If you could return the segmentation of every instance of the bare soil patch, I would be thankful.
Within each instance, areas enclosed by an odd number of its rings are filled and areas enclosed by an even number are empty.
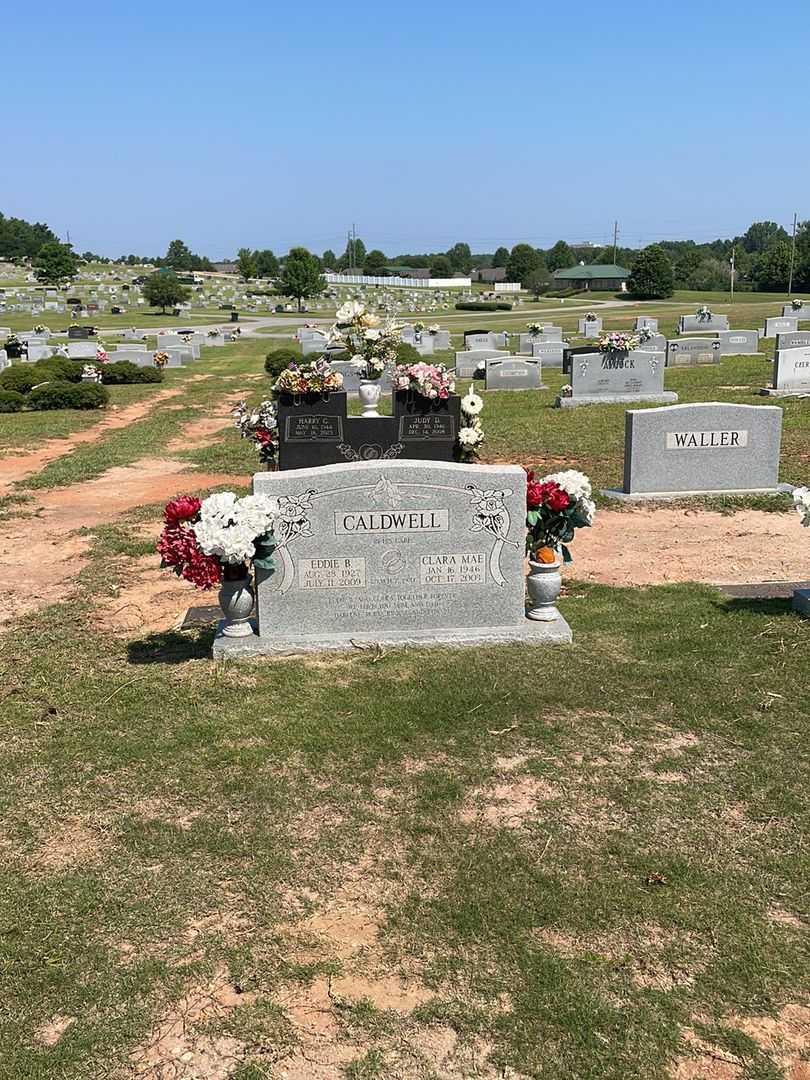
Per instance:
[[[732,1015],[723,1021],[724,1026],[742,1032],[754,1041],[764,1053],[768,1054],[784,1075],[786,1080],[810,1080],[810,1007],[804,1004],[790,1003],[784,1005],[776,1017]],[[691,1051],[677,1059],[670,1068],[670,1080],[736,1080],[744,1074],[745,1063],[733,1055],[699,1037],[690,1029],[685,1029],[683,1036]]]
[[[178,395],[182,392],[179,388],[161,390],[144,401],[122,408],[109,406],[100,422],[87,429],[59,439],[51,439],[37,450],[24,453],[9,452],[0,457],[0,496],[6,494],[12,485],[39,471],[46,465],[70,453],[78,446],[97,442],[110,432],[126,427],[146,416],[161,402]]]
[[[622,587],[651,585],[690,581],[721,584],[800,580],[807,576],[808,562],[806,551],[797,540],[795,515],[746,510],[730,515],[698,510],[658,508],[623,511],[601,509],[593,528],[578,531],[574,553],[575,561],[569,573],[577,579]]]
[[[93,614],[93,622],[99,629],[108,630],[125,637],[168,630],[181,625],[194,598],[190,585],[170,572],[158,570],[158,555],[154,554],[137,559],[126,581],[111,597],[103,599]],[[154,536],[157,537],[159,527],[155,525]]]

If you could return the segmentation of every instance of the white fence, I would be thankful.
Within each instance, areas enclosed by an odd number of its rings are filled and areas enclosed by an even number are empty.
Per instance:
[[[467,289],[471,288],[472,283],[470,278],[449,278],[411,279],[394,276],[388,277],[383,277],[360,275],[345,275],[326,272],[324,276],[329,285],[370,285],[403,288],[458,288]]]
[[[519,282],[511,283],[513,282],[496,282],[494,285],[494,292],[501,292],[510,293],[519,292],[521,287]]]

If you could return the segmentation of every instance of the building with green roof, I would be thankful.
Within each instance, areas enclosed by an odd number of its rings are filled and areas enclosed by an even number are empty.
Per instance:
[[[626,283],[630,276],[630,271],[615,264],[580,264],[570,268],[558,270],[553,273],[554,282],[561,288],[570,288],[577,291],[625,291]]]

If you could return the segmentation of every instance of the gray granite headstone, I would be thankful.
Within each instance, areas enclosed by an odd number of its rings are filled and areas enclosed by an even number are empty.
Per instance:
[[[496,335],[491,332],[474,332],[464,334],[465,350],[496,349],[502,344],[502,339],[496,343]]]
[[[514,356],[504,359],[491,359],[486,362],[485,387],[487,391],[508,390],[533,390],[543,388],[541,376],[541,361],[531,358]]]
[[[5,350],[0,350],[0,371],[4,370],[7,367],[11,366],[11,363],[8,358]]]
[[[322,335],[310,336],[304,338],[300,341],[303,356],[307,356],[325,352],[327,347],[326,338]]]
[[[68,356],[72,359],[96,359],[97,347],[96,341],[90,341],[69,341],[66,346]]]
[[[639,349],[628,352],[611,351],[580,354],[572,357],[571,374],[572,393],[570,397],[559,397],[557,404],[565,408],[581,405],[616,403],[628,403],[649,401],[666,403],[678,401],[676,393],[664,391],[664,359],[662,354]]]
[[[764,337],[769,338],[781,334],[796,332],[798,329],[798,318],[793,316],[789,317],[773,317],[765,319],[765,332]]]
[[[773,386],[762,391],[770,396],[788,396],[794,394],[810,394],[810,347],[779,350],[774,360],[773,379]]]
[[[654,331],[658,331],[658,319],[648,316],[637,316],[635,322],[635,331],[637,332],[642,329],[646,328]]]
[[[783,305],[782,315],[784,316],[796,318],[801,321],[810,320],[810,304],[804,302],[801,308],[794,309],[791,304],[787,304]]]
[[[653,497],[717,493],[779,492],[778,475],[783,411],[780,407],[704,402],[657,409],[631,410],[626,413],[624,479],[622,492],[604,492],[614,497]]]
[[[562,369],[563,363],[563,357],[566,343],[561,341],[535,341],[532,350],[532,357],[540,360],[545,367],[556,369]]]
[[[46,345],[29,343],[27,353],[27,358],[29,362],[33,362],[50,358],[53,354],[53,349]],[[95,349],[92,355],[95,356]]]
[[[525,617],[525,473],[519,466],[485,466],[397,459],[369,461],[255,474],[252,491],[279,500],[274,572],[257,570],[257,632],[245,638],[216,637],[213,652],[220,657],[352,649],[358,644],[478,645],[512,641],[543,643],[571,641],[570,630],[562,618],[550,623],[534,623]]]
[[[759,336],[757,330],[732,330],[719,332],[718,337],[720,344],[720,356],[735,355],[756,355],[759,351]],[[810,342],[810,334],[807,338]]]
[[[451,346],[451,335],[449,330],[440,330],[432,335],[434,342],[434,348],[437,350],[448,350]]]
[[[810,331],[794,331],[796,332],[780,333],[776,335],[775,353],[783,349],[802,348],[810,346]]]
[[[427,333],[423,333],[420,341],[414,343],[414,347],[421,356],[428,356],[433,355],[435,346],[433,336]]]
[[[729,329],[729,318],[724,315],[713,315],[708,318],[702,318],[696,315],[684,315],[679,318],[679,333],[713,333]]]
[[[719,339],[687,338],[677,341],[669,340],[667,354],[667,366],[673,367],[680,366],[694,366],[702,364],[720,363],[721,347]]]
[[[661,352],[666,353],[667,349],[667,338],[662,334],[655,332],[647,339],[641,342],[639,348],[648,351]]]
[[[585,318],[578,319],[578,333],[583,336],[588,337],[597,337],[601,332],[603,323],[601,317],[590,321]]]
[[[343,379],[342,389],[352,396],[358,396],[361,378],[359,370],[348,360],[330,361],[332,370],[342,375]],[[391,393],[393,384],[392,371],[386,368],[378,381],[383,395]]]
[[[502,358],[511,355],[504,351],[491,348],[482,348],[455,352],[455,373],[458,378],[473,378],[477,372],[485,369],[487,359],[494,358]]]

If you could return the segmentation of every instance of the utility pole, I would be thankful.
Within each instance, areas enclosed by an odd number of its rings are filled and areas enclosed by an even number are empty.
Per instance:
[[[353,222],[352,229],[351,260],[353,269],[356,269],[356,227]]]
[[[788,289],[788,296],[792,291],[792,287],[795,259],[796,236],[797,226],[797,213],[794,212],[793,220],[792,239],[790,265]]]
[[[730,290],[731,300],[733,303],[734,293],[735,258],[735,249],[733,246],[730,261]]]
[[[613,251],[613,257],[614,265],[616,265],[617,253],[618,222],[617,220],[614,220],[614,228]]]

